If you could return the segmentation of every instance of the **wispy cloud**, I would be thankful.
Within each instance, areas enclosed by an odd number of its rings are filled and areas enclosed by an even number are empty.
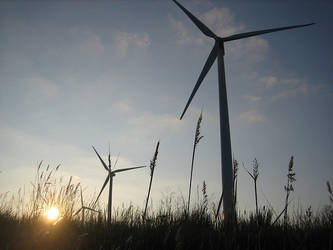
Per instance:
[[[39,160],[43,159],[47,161],[53,159],[61,160],[61,161],[70,159],[74,155],[81,155],[85,152],[73,145],[68,144],[58,143],[48,141],[45,137],[35,135],[28,132],[18,127],[17,128],[6,125],[7,124],[0,123],[0,138],[6,147],[0,147],[0,152],[4,153],[9,156],[15,156],[12,161],[21,161],[16,156],[20,155],[24,158]]]
[[[229,54],[236,60],[242,60],[247,59],[251,61],[258,62],[263,60],[264,59],[269,48],[269,44],[268,41],[262,38],[258,37],[252,37],[250,38],[244,39],[236,41],[231,42],[231,43],[226,45],[226,50],[228,50],[227,54],[231,53]]]
[[[311,87],[311,89],[318,88],[313,85],[309,84],[305,79],[301,78],[294,77],[286,78],[285,78],[272,75],[268,76],[262,76],[257,78],[259,84],[263,84],[264,88],[273,90],[272,100],[276,100],[303,95],[303,96],[308,94]]]
[[[272,99],[275,100],[283,99],[287,98],[300,96],[304,96],[308,95],[309,91],[309,87],[310,89],[311,87],[307,82],[303,82],[293,87],[288,87],[283,89],[279,91],[279,93],[273,96]]]
[[[246,26],[241,24],[237,24],[234,19],[234,16],[230,9],[226,8],[214,8],[206,12],[197,15],[213,32],[222,37],[245,31]],[[231,55],[233,59],[240,60],[248,59],[254,61],[258,61],[263,60],[269,47],[268,43],[265,39],[256,37],[231,42],[226,44],[227,53]],[[188,45],[203,46],[208,44],[204,35],[199,32],[194,25],[184,21],[174,19],[172,16],[169,20],[172,27],[176,30],[178,37],[177,44]],[[194,27],[190,27],[191,24]]]
[[[59,86],[53,82],[43,77],[39,76],[34,76],[36,77],[31,77],[25,78],[22,80],[22,84],[26,87],[28,92],[32,94],[36,94],[46,97],[54,97],[58,94],[59,90]]]
[[[259,122],[263,122],[264,121],[264,117],[256,110],[249,110],[251,111],[244,112],[239,115],[239,117],[242,121],[247,123],[250,124],[254,124]]]
[[[151,40],[148,34],[146,33],[136,33],[122,32],[118,32],[115,37],[117,49],[117,54],[122,58],[126,57],[130,48],[135,49],[145,49],[150,46],[151,42]]]
[[[244,29],[244,25],[237,25],[234,20],[234,17],[230,9],[226,8],[214,8],[200,15],[201,20],[209,27],[211,27],[217,35],[223,37],[231,35]]]
[[[171,17],[170,17],[169,21],[173,28],[176,30],[178,37],[177,43],[182,45],[187,44],[193,44],[199,46],[203,45],[204,43],[203,37],[199,37],[190,30],[188,26],[184,24],[184,22],[175,19]]]
[[[306,79],[302,77],[293,76],[289,77],[286,77],[274,75],[267,75],[261,76],[257,73],[253,73],[249,79],[256,81],[258,84],[258,90],[267,92],[265,95],[270,95],[271,100],[275,101],[283,99],[309,95],[321,93],[326,93],[327,95],[330,91],[329,85],[325,84],[311,83]]]
[[[111,108],[116,111],[122,113],[128,113],[132,111],[133,109],[133,107],[128,101],[124,100],[120,100],[118,101],[117,101],[113,103],[112,104]]]
[[[69,37],[75,41],[78,45],[77,47],[80,53],[83,53],[91,55],[99,55],[105,51],[105,48],[101,35],[97,33],[93,30],[91,28],[85,27],[72,27],[68,29],[68,33]]]
[[[100,171],[101,173],[104,169],[105,170],[102,164],[93,150],[91,148],[91,157],[86,157],[76,158],[71,161],[71,166],[77,168],[75,167],[80,168],[80,166],[92,166],[96,165],[97,166],[101,168],[99,169],[90,169],[93,171],[98,170],[102,170]],[[111,161],[112,169],[116,169],[128,167],[133,166],[133,162],[130,160],[121,156],[122,155],[116,155],[113,148],[110,149]],[[97,146],[97,150],[104,161],[106,163],[107,163],[108,155],[107,148],[98,148]],[[85,171],[83,172],[87,173],[90,171]]]
[[[160,114],[149,112],[147,112],[136,114],[132,111],[131,116],[127,117],[126,123],[123,127],[125,132],[118,135],[114,140],[120,145],[130,145],[134,148],[136,147],[140,147],[140,150],[146,150],[143,145],[150,145],[152,141],[156,141],[160,139],[168,134],[172,133],[173,134],[178,132],[185,126],[184,122],[180,121],[179,118],[174,115],[168,114]]]
[[[270,88],[275,86],[278,82],[278,80],[276,76],[263,76],[258,79],[260,83],[262,83],[265,87],[266,88]]]
[[[29,182],[33,180],[38,162],[43,160],[45,168],[48,164],[52,169],[59,164],[61,164],[57,177],[61,177],[67,179],[73,175],[75,183],[80,182],[88,191],[91,195],[95,191],[100,189],[102,184],[106,177],[106,173],[100,161],[91,147],[83,150],[73,145],[61,143],[55,143],[41,137],[30,134],[23,130],[0,123],[0,139],[3,144],[0,148],[1,155],[0,162],[0,169],[4,178],[0,183],[0,192],[3,192],[16,189],[25,185],[30,188]],[[111,144],[111,161],[113,165],[118,160],[116,168],[124,168],[133,166],[137,163],[123,156],[118,156]],[[117,178],[117,185],[125,186],[129,183],[139,182],[143,183],[145,179],[145,172],[141,171],[140,180],[134,180],[139,176],[133,172],[124,175],[126,179]],[[107,145],[94,145],[104,160],[107,161],[108,150]],[[144,196],[140,192],[134,190],[131,194],[130,199],[138,195]],[[125,201],[124,197],[120,196],[118,205]],[[125,195],[124,191],[120,189],[120,193]]]
[[[249,95],[246,95],[242,97],[252,103],[257,103],[261,101],[262,99],[262,97],[260,96]]]
[[[193,107],[189,107],[189,108],[187,111],[187,115],[191,117],[190,121],[191,120],[197,120],[200,115],[201,111],[203,115],[203,119],[204,123],[216,123],[219,121],[219,117],[218,112],[213,112],[203,109],[198,108],[194,106]]]
[[[141,115],[134,117],[129,120],[129,124],[135,127],[141,128],[145,128],[141,131],[146,131],[150,133],[154,133],[158,134],[162,132],[176,130],[182,128],[183,124],[176,116],[168,114],[160,114],[148,113],[148,112]]]
[[[101,37],[97,35],[91,35],[81,42],[80,49],[81,52],[90,53],[99,54],[104,52],[104,46],[102,42]]]

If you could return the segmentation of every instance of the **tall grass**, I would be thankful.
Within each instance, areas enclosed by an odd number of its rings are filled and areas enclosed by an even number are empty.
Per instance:
[[[191,167],[189,185],[188,200],[187,207],[187,211],[189,214],[190,206],[191,195],[192,181],[193,172],[194,160],[195,156],[196,148],[198,144],[203,137],[203,136],[200,135],[200,130],[202,119],[202,112],[201,112],[197,122],[197,124],[195,132],[193,147],[191,163]]]
[[[155,210],[147,210],[146,220],[142,218],[143,208],[132,206],[116,208],[109,232],[107,220],[107,211],[105,210],[100,213],[88,212],[76,216],[74,212],[84,205],[90,206],[94,204],[95,198],[85,201],[81,203],[80,183],[74,183],[72,178],[55,177],[59,169],[45,168],[39,164],[32,191],[25,194],[29,196],[28,200],[22,199],[24,190],[12,196],[7,193],[0,196],[0,249],[41,249],[45,250],[60,249],[204,249],[332,249],[333,237],[333,198],[328,206],[315,214],[310,207],[291,216],[286,225],[284,221],[273,223],[273,214],[271,210],[264,207],[253,213],[248,211],[238,214],[237,222],[231,230],[222,218],[216,219],[216,205],[208,194],[209,183],[203,182],[202,188],[198,187],[197,197],[190,213],[187,213],[187,204],[182,196],[171,194],[165,196]],[[59,206],[63,219],[52,223],[46,220],[44,214],[45,208],[52,206]],[[327,186],[329,195],[332,199],[332,190],[328,182]],[[98,203],[94,209],[99,210]]]
[[[146,220],[142,220],[142,208],[132,206],[116,208],[111,226],[111,231],[108,231],[107,216],[107,210],[100,216],[86,213],[85,223],[82,225],[80,216],[67,217],[55,224],[51,224],[44,220],[42,216],[31,218],[24,216],[16,216],[14,211],[6,214],[4,210],[0,210],[0,228],[6,230],[1,230],[0,237],[0,249],[118,249],[330,249],[332,222],[328,219],[329,213],[324,211],[315,215],[308,209],[302,214],[296,214],[288,223],[288,227],[284,227],[284,223],[277,223],[272,226],[272,212],[264,208],[255,213],[239,214],[237,222],[232,230],[224,224],[223,220],[215,220],[215,204],[211,202],[207,191],[208,187],[205,181],[200,189],[196,202],[192,207],[190,215],[186,212],[187,205],[183,198],[171,194],[164,197],[158,208],[150,213]],[[80,204],[78,191],[76,201]]]
[[[258,207],[257,190],[257,181],[259,174],[259,164],[256,158],[253,160],[252,167],[252,173],[245,168],[243,164],[243,166],[252,179],[254,183],[255,199],[256,210],[256,214],[258,217]]]
[[[287,184],[284,188],[286,192],[286,196],[284,214],[284,221],[286,225],[288,218],[288,201],[290,193],[290,192],[294,191],[293,182],[297,181],[296,180],[295,178],[294,165],[294,158],[292,155],[291,158],[289,162],[288,169],[287,180]]]
[[[47,210],[52,207],[58,207],[63,217],[72,218],[73,215],[78,203],[78,199],[80,183],[74,184],[71,177],[66,181],[61,177],[57,178],[55,176],[59,169],[60,165],[59,165],[54,169],[50,168],[49,164],[46,168],[42,168],[42,161],[38,164],[34,182],[31,184],[33,188],[30,197],[30,201],[25,205],[23,201],[19,202],[24,208],[23,213],[29,217],[27,218],[34,218],[38,217],[43,214]]]
[[[147,211],[148,204],[149,200],[150,194],[152,183],[154,173],[156,165],[157,158],[160,142],[161,141],[158,141],[153,158],[150,162],[150,179],[148,191],[145,207],[143,217],[143,219],[145,219]]]

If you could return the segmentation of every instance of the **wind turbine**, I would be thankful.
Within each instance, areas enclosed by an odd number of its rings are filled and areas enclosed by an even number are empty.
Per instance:
[[[92,146],[97,155],[106,171],[108,172],[108,176],[107,176],[105,181],[97,198],[95,203],[97,202],[101,194],[108,183],[109,181],[109,188],[108,207],[108,225],[111,225],[112,205],[112,193],[113,177],[118,173],[135,169],[146,167],[146,166],[133,167],[129,168],[117,169],[112,171],[111,166],[111,161],[110,152],[110,148],[109,150],[108,161],[108,165],[106,165],[106,164],[98,153],[96,149]],[[115,163],[114,167],[116,165]]]
[[[221,156],[222,166],[221,164],[222,173],[223,193],[224,191],[223,205],[225,216],[232,215],[234,214],[234,209],[232,203],[232,189],[233,185],[232,174],[232,157],[229,122],[228,107],[225,76],[224,59],[225,52],[223,43],[231,41],[278,31],[308,26],[315,23],[282,27],[241,33],[225,37],[219,37],[214,33],[204,24],[185,8],[177,1],[173,0],[201,31],[207,36],[214,39],[215,43],[210,53],[202,70],[191,94],[180,118],[182,119],[194,96],[212,65],[215,61],[216,57],[218,58],[218,76],[219,96],[220,130]]]
[[[80,192],[81,204],[81,208],[72,216],[75,216],[81,212],[82,210],[82,215],[81,220],[82,224],[84,224],[85,218],[85,210],[88,210],[98,213],[100,212],[96,210],[86,206],[84,204],[82,192],[82,188],[80,185]]]

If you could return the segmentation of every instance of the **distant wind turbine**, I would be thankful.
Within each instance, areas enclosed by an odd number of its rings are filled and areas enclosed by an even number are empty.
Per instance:
[[[219,97],[220,128],[221,154],[221,159],[222,163],[221,167],[222,171],[222,179],[224,196],[223,197],[223,206],[225,215],[234,215],[234,209],[232,203],[232,189],[233,185],[232,168],[232,157],[229,122],[228,107],[225,76],[224,61],[224,57],[225,53],[224,48],[224,43],[231,41],[268,33],[312,25],[313,23],[268,29],[237,34],[225,37],[219,37],[214,33],[204,24],[185,8],[177,1],[173,0],[182,10],[205,35],[215,40],[215,43],[209,55],[186,105],[180,119],[182,119],[194,96],[212,65],[217,57],[218,59],[218,75]]]
[[[100,212],[96,210],[86,206],[84,204],[82,192],[82,188],[80,185],[80,192],[81,204],[81,208],[72,216],[75,216],[81,212],[82,211],[81,223],[84,224],[85,218],[85,210],[88,210],[98,213]]]
[[[108,161],[108,165],[106,165],[106,164],[98,153],[96,149],[92,146],[97,155],[106,171],[108,172],[108,175],[105,181],[97,198],[95,203],[97,202],[101,194],[108,183],[109,181],[109,188],[108,207],[108,225],[111,225],[112,207],[112,192],[113,178],[117,173],[131,170],[145,167],[147,166],[131,167],[132,168],[117,169],[112,171],[111,168],[111,163],[110,148],[109,150]]]

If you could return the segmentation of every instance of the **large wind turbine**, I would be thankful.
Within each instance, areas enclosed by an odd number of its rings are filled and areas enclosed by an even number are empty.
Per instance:
[[[108,173],[108,175],[104,183],[96,200],[96,202],[97,202],[101,194],[108,183],[109,181],[109,188],[108,207],[108,225],[112,224],[111,223],[112,209],[112,193],[113,177],[118,173],[135,169],[146,167],[146,166],[133,167],[129,168],[117,169],[112,171],[111,168],[111,162],[110,151],[109,149],[108,162],[110,164],[106,165],[106,164],[98,153],[96,149],[92,146],[97,155],[105,169]]]
[[[194,96],[212,65],[217,57],[218,59],[218,75],[219,97],[220,127],[221,156],[222,166],[221,165],[222,172],[222,180],[224,196],[223,199],[223,206],[225,215],[232,215],[234,212],[232,201],[232,189],[233,185],[232,174],[232,156],[230,134],[228,108],[225,74],[224,63],[224,57],[225,53],[224,48],[224,43],[231,41],[268,33],[284,30],[308,26],[314,24],[313,23],[268,29],[237,34],[225,37],[219,37],[214,33],[204,24],[185,8],[177,1],[173,0],[182,10],[205,35],[215,40],[215,43],[209,55],[186,105],[180,119],[182,119]]]

